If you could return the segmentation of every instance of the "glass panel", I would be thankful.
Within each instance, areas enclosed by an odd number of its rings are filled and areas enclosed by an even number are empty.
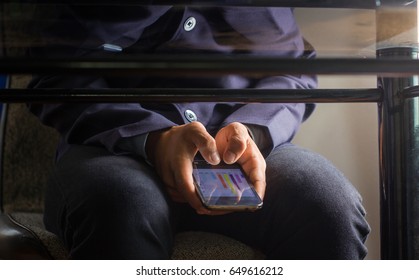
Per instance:
[[[113,88],[181,88],[185,99],[198,92],[188,92],[183,88],[263,89],[280,87],[283,100],[297,102],[363,101],[368,102],[381,102],[385,105],[380,117],[385,123],[379,130],[386,138],[381,144],[389,153],[384,155],[383,175],[388,171],[387,162],[398,163],[389,176],[382,176],[385,188],[393,189],[397,200],[409,205],[417,196],[417,177],[410,176],[413,192],[406,194],[402,184],[396,186],[391,181],[400,181],[400,164],[412,167],[410,174],[417,170],[418,162],[417,96],[407,101],[396,93],[405,88],[405,81],[410,86],[417,86],[418,58],[417,2],[409,0],[224,0],[160,0],[156,1],[122,0],[75,0],[61,1],[45,0],[0,0],[0,74],[21,73],[58,73],[119,75],[119,81],[108,79],[106,86]],[[326,90],[294,91],[287,97],[286,89],[312,89],[315,74],[384,74],[388,76],[406,75],[415,77],[413,81],[407,79],[384,81],[393,86],[388,92],[388,101],[380,99],[382,92],[375,89],[348,92],[335,90],[330,92]],[[411,228],[398,230],[405,218],[417,221],[418,211],[398,213],[399,208],[385,205],[390,217],[396,216],[396,227],[391,223],[382,231],[388,231],[385,241],[391,238],[391,249],[383,256],[391,258],[419,258],[417,227],[412,234]],[[257,96],[273,103],[281,92],[240,92],[235,95],[227,91],[207,91],[209,98],[224,96],[238,98],[233,101],[255,101]],[[304,84],[276,84],[271,77],[278,75],[292,75],[299,81],[304,81],[303,74],[309,76]],[[166,101],[180,95],[178,91],[172,90],[173,95],[158,91],[145,91],[141,98],[149,96]],[[392,159],[406,158],[399,150],[390,150],[403,145],[408,147],[407,152],[415,151],[411,162]],[[397,135],[400,131],[416,137],[409,146]],[[139,92],[123,91],[127,101],[138,100]],[[403,252],[408,241],[415,244],[416,251]],[[405,127],[399,120],[403,118],[414,121]],[[60,98],[66,98],[68,92],[56,90]],[[406,115],[400,116],[400,104],[404,105]],[[153,77],[141,80],[139,74]],[[387,55],[390,53],[398,53],[398,57]],[[393,135],[399,145],[393,145]],[[46,78],[45,85],[53,87]],[[397,197],[403,191],[403,200]],[[89,91],[88,97],[96,97]],[[134,74],[137,79],[128,79]],[[205,79],[194,76],[205,75]]]
[[[0,16],[2,21],[2,47],[7,51],[2,54],[12,57],[26,55],[28,50],[44,48],[61,46],[61,51],[48,52],[48,56],[99,55],[98,50],[113,52],[132,53],[134,44],[136,54],[139,50],[146,53],[201,52],[217,53],[278,55],[294,57],[293,40],[281,36],[282,32],[292,36],[292,19],[279,8],[266,10],[262,7],[242,7],[246,6],[294,6],[296,17],[308,41],[312,42],[320,57],[375,57],[375,48],[402,43],[417,43],[416,16],[416,1],[398,1],[394,0],[372,1],[352,1],[312,0],[284,1],[278,0],[252,1],[228,0],[220,1],[117,1],[96,1],[6,0],[1,2]],[[202,38],[195,37],[196,41],[179,42],[190,35],[186,32],[202,33]],[[138,37],[147,28],[148,42],[137,42]],[[214,40],[210,41],[204,39],[204,33],[210,31]],[[352,41],[345,47],[348,37],[356,38],[356,42]],[[326,40],[329,44],[315,44],[318,40]],[[214,18],[210,23],[204,20],[209,15]],[[246,18],[246,26],[239,22]],[[186,21],[190,18],[195,18],[196,22]],[[175,6],[164,6],[173,2]],[[182,3],[190,4],[186,9]],[[143,5],[152,2],[153,6]],[[283,40],[289,40],[288,44]]]
[[[212,1],[207,0],[151,1],[130,0],[118,1],[101,1],[5,0],[0,3],[1,29],[0,33],[1,57],[16,58],[27,57],[44,59],[59,58],[91,58],[109,60],[131,59],[145,61],[143,55],[152,60],[153,55],[188,56],[195,55],[192,60],[206,59],[213,63],[212,57],[223,55],[264,59],[260,68],[251,60],[235,66],[236,71],[250,66],[256,72],[269,67],[282,67],[289,72],[308,71],[325,71],[324,61],[315,67],[301,66],[302,61],[292,66],[270,60],[288,58],[313,58],[312,47],[316,50],[317,58],[375,59],[377,49],[399,46],[416,47],[418,40],[416,24],[417,20],[417,1],[395,0],[320,1],[310,0],[287,1],[283,0],[234,0]],[[364,74],[373,74],[381,70],[385,71],[386,67],[361,61],[352,68],[336,67],[343,62],[335,61],[331,72],[341,72]],[[396,72],[409,72],[405,65],[392,69]],[[305,44],[297,37],[300,30],[305,39]],[[218,72],[223,67],[223,61],[213,69]],[[293,14],[288,12],[287,6],[294,7]],[[2,69],[10,69],[4,63]],[[186,62],[181,57],[178,62]],[[113,64],[117,68],[122,65]]]

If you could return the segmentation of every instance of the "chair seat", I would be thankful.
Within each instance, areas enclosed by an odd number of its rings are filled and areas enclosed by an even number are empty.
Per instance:
[[[41,213],[20,213],[4,214],[0,214],[0,259],[68,259],[68,253],[65,247],[56,235],[46,230],[43,225]],[[180,260],[201,259],[262,259],[263,255],[243,243],[222,235],[213,233],[188,231],[190,232],[186,232],[178,233],[175,238],[175,244],[172,259]]]
[[[0,259],[67,259],[68,253],[64,246],[57,236],[44,228],[42,220],[42,214],[38,213],[14,213],[10,214],[0,214]]]
[[[265,256],[258,251],[236,240],[220,234],[205,232],[189,231],[187,232],[178,233],[175,238],[175,242],[174,251],[172,255],[172,259],[185,260],[192,259],[197,260],[201,259],[212,260],[228,260],[263,259]]]

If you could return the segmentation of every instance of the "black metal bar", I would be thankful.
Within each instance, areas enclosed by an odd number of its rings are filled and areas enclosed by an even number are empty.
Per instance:
[[[90,59],[86,58],[64,59],[38,59],[21,57],[17,58],[0,58],[0,73],[11,74],[37,73],[42,74],[94,74],[125,75],[130,74],[184,76],[221,75],[234,73],[254,76],[283,74],[321,74],[340,75],[344,74],[363,75],[367,74],[394,77],[415,75],[419,73],[419,61],[408,59],[354,59],[348,58],[341,59],[337,58],[309,59],[288,59],[273,57],[228,56],[212,55],[199,56],[187,55],[165,55],[157,56],[147,56],[125,57],[109,59]]]
[[[419,80],[417,76],[398,78],[379,78],[379,86],[383,91],[383,101],[379,107],[380,173],[381,233],[381,254],[383,259],[419,259],[419,216],[418,205],[413,202],[417,200],[419,193],[418,169],[419,165],[419,113],[418,98],[408,93],[419,86]],[[407,57],[418,60],[419,56],[418,49],[412,47],[408,53],[406,49],[390,48],[378,51],[378,56]]]
[[[167,102],[173,103],[188,102],[211,102],[217,99],[217,102],[270,103],[327,103],[360,102],[380,102],[382,99],[382,92],[378,89],[284,89],[278,90],[262,89],[166,89],[161,89],[70,89],[6,89],[0,90],[0,102],[8,103],[13,102],[59,103],[68,102],[102,102],[106,103],[119,102],[158,102],[162,103]]]
[[[408,89],[404,91],[403,90],[403,95],[405,99],[413,98],[418,97],[419,97],[419,86],[413,86]]]
[[[405,168],[403,169],[404,185],[404,199],[406,207],[406,218],[405,222],[406,232],[406,259],[419,259],[419,97],[417,96],[412,98],[411,94],[409,98],[404,98],[403,113],[403,139],[404,143],[403,148],[403,153],[404,157],[403,162]],[[402,94],[403,98],[407,96],[410,89],[406,89]]]
[[[61,4],[84,5],[144,5],[158,5],[205,6],[253,6],[276,7],[309,7],[314,8],[318,7],[329,8],[363,8],[370,9],[375,7],[378,2],[378,4],[382,1],[368,0],[288,0],[151,0],[120,0],[116,2],[115,0],[85,0],[87,1],[79,0],[37,0],[35,4],[50,4],[57,5]],[[12,3],[17,1],[9,0],[1,0],[5,3]]]

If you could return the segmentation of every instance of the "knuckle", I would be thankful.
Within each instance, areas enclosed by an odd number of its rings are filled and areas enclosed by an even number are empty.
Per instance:
[[[233,145],[235,149],[242,150],[246,149],[247,146],[247,142],[242,135],[238,134],[236,134],[231,137],[229,142]]]
[[[196,130],[201,131],[202,129],[206,130],[205,129],[204,125],[200,122],[194,121],[196,122],[192,122],[188,124],[188,127],[192,130]]]

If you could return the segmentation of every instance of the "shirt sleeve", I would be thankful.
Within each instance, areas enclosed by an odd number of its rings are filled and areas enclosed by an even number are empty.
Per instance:
[[[146,133],[127,138],[122,138],[116,143],[117,147],[117,149],[121,151],[122,153],[126,152],[139,156],[145,160],[149,165],[152,165],[148,158],[146,151],[146,144],[148,139],[149,133]]]
[[[139,155],[144,155],[145,135],[152,131],[161,130],[184,123],[183,113],[176,104],[102,103],[88,103],[48,104],[28,104],[31,110],[45,124],[55,128],[61,133],[61,144],[57,155],[62,154],[63,147],[73,144],[100,145],[115,153],[125,152],[120,146]],[[212,23],[221,30],[225,30],[225,24],[229,25],[242,40],[238,44],[234,40],[230,49],[223,44],[213,45],[218,42],[209,32],[184,32],[161,44],[161,51],[176,52],[187,52],[189,49],[176,48],[187,45],[191,52],[201,52],[201,43],[210,46],[209,52],[227,53],[235,49],[244,51],[250,55],[272,54],[281,57],[301,57],[304,51],[303,41],[289,9],[258,9],[258,14],[252,9],[227,9],[222,13],[229,22],[219,26],[218,21],[211,20],[213,10],[208,10],[199,26]],[[161,22],[154,24],[168,8],[153,7],[143,11],[129,12],[127,17],[96,19],[100,15],[71,12],[64,23],[54,26],[51,34],[56,37],[62,35],[64,30],[72,30],[68,35],[72,44],[63,46],[53,45],[38,51],[39,57],[61,56],[68,57],[85,55],[87,52],[95,57],[103,57],[117,55],[105,48],[97,48],[106,43],[113,43],[128,52],[135,53],[152,50],[145,49],[142,35],[151,26],[160,31]],[[297,131],[300,124],[309,114],[314,105],[296,104],[226,104],[191,104],[210,127],[214,131],[232,122],[240,122],[249,126],[255,135],[263,135],[257,143],[266,155],[274,147],[291,140]],[[118,80],[100,76],[35,76],[29,87],[35,88],[84,89],[146,87],[155,87],[159,85],[183,88],[188,87],[286,89],[315,87],[315,78],[307,76],[281,76],[252,79],[243,76],[239,79],[244,83],[235,83],[234,74],[212,80],[204,84],[188,78],[171,79],[167,77],[142,81],[142,77],[118,77]],[[262,20],[262,27],[266,24],[268,33],[248,31],[257,20]],[[253,21],[243,21],[243,16],[255,16]],[[124,143],[126,138],[135,139],[134,143]],[[151,49],[160,43],[152,41]],[[267,46],[268,52],[262,51]],[[170,24],[169,31],[173,32]],[[247,34],[246,38],[241,36]]]
[[[271,137],[270,137],[268,132],[264,127],[255,125],[248,124],[244,126],[246,126],[248,130],[249,134],[257,146],[264,157],[268,155],[271,148],[273,146],[272,143]]]
[[[259,147],[265,156],[270,153],[272,149],[285,143],[290,142],[298,131],[302,122],[311,114],[315,106],[314,104],[294,103],[251,103],[249,104],[241,105],[224,120],[223,127],[232,122],[240,122],[252,127],[257,127],[268,140],[263,141],[264,145]],[[303,76],[299,77],[286,76],[282,77],[272,77],[261,81],[256,87],[263,89],[281,89],[312,88],[316,87],[317,83],[316,79],[310,76],[305,77]],[[250,116],[258,116],[256,117],[248,117]]]
[[[146,151],[146,145],[148,138],[149,133],[143,134],[127,138],[121,138],[116,144],[117,147],[116,150],[119,153],[126,153],[133,154],[139,156],[145,160],[149,165],[152,165],[148,158]],[[262,154],[266,154],[266,153],[272,145],[271,140],[267,131],[263,127],[252,125],[245,125],[248,130],[249,134],[258,147]]]

